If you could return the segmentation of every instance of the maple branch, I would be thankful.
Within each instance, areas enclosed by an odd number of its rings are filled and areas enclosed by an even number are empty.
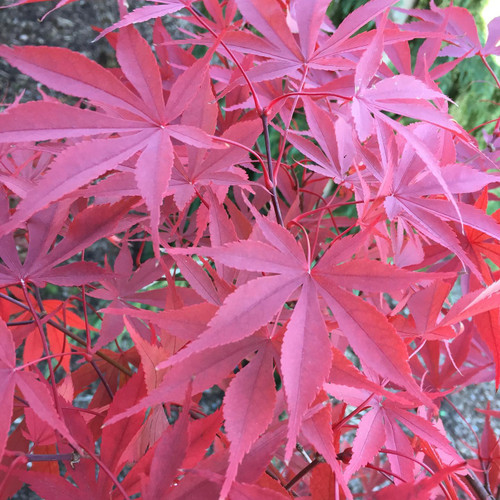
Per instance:
[[[301,454],[308,463],[311,463],[312,461],[312,460],[307,453],[303,446],[299,443],[297,443],[296,446],[297,451]]]
[[[114,394],[109,384],[101,370],[95,361],[91,359],[90,362],[95,371],[103,384],[103,385],[111,400],[113,400],[114,396]]]
[[[478,451],[480,447],[480,442],[479,438],[477,434],[473,428],[460,411],[447,396],[444,396],[444,400],[448,403],[459,416],[461,419],[469,429],[474,437],[476,441]],[[484,462],[483,458],[479,452],[477,455],[481,466],[481,468],[485,477],[485,488],[489,491],[491,491],[488,479],[487,468],[486,464]]]
[[[44,306],[41,296],[39,288],[40,287],[34,286],[35,295],[40,311],[40,315],[45,316],[47,313]],[[50,313],[54,315],[62,309],[65,316],[64,303],[61,303],[55,310]],[[59,355],[59,360],[54,368],[55,373],[62,363],[63,357]],[[67,340],[65,336],[63,338],[64,340],[63,345],[62,352],[65,352],[66,346],[66,342]]]
[[[95,353],[95,354],[102,359],[107,362],[126,375],[130,377],[133,374],[131,370],[116,361],[105,353],[99,351]],[[46,322],[69,337],[76,342],[83,346],[87,343],[75,334],[66,328],[60,325],[54,320],[49,320]],[[0,298],[7,300],[16,305],[26,310],[30,310],[28,306],[22,302],[5,294],[0,293]]]
[[[86,304],[86,300],[85,285],[82,285],[81,290],[82,288],[82,304],[84,316],[85,325],[86,343],[86,347],[87,353],[91,353],[91,339],[89,326],[88,315]],[[83,250],[82,255],[82,262],[84,262],[84,257],[85,253]]]
[[[33,454],[17,455],[19,456],[23,456],[30,462],[34,462],[57,461],[70,461],[74,459],[75,453],[66,453],[64,454]]]
[[[287,484],[285,479],[276,467],[271,463],[270,463],[266,469],[265,473],[270,477],[273,479],[278,481],[281,485],[284,488],[286,484]],[[293,491],[291,492],[293,496],[297,496]]]
[[[20,326],[32,324],[36,321],[33,320],[28,320],[24,321],[16,321],[8,322],[6,323],[8,327],[15,326]]]
[[[492,69],[484,55],[480,54],[480,57],[482,61],[490,73],[493,77],[496,83],[498,88],[500,88],[500,80]]]
[[[265,179],[268,189],[271,189],[272,183],[270,179],[269,180],[269,175],[266,169],[266,166],[259,154],[252,149],[246,146],[245,145],[229,139],[220,137],[212,136],[212,138],[214,141],[232,145],[240,148],[246,151],[250,154],[252,154],[261,165]]]
[[[309,463],[301,470],[284,486],[287,491],[291,489],[298,481],[313,469],[320,463],[324,462],[324,459],[321,457],[317,457]]]
[[[480,481],[475,473],[469,468],[469,473],[465,477],[466,481],[480,500],[495,500],[494,495],[488,492],[484,486]]]
[[[91,304],[87,303],[87,307],[89,307],[96,316],[102,321],[103,319],[103,315],[99,313],[99,311],[94,307]],[[68,301],[73,300],[79,301],[79,302],[83,304],[82,298],[76,295],[72,295],[74,296],[69,297]],[[86,285],[89,287],[93,289],[94,290],[98,289],[98,288],[91,285]]]
[[[20,397],[16,395],[14,395],[14,399],[18,401],[26,407],[30,407],[29,403],[27,401]]]
[[[275,212],[276,218],[279,224],[284,227],[284,222],[279,205],[276,185],[274,181],[274,176],[273,172],[271,151],[269,133],[269,127],[267,115],[265,111],[260,114],[263,125],[264,136],[268,169],[268,173],[270,180],[272,184],[271,191],[271,196],[273,207]]]
[[[43,347],[43,350],[46,356],[50,356],[51,354],[47,339],[39,316],[32,304],[29,295],[24,279],[21,279],[22,290],[29,309],[34,319],[38,329]],[[63,422],[64,420],[58,396],[54,370],[50,359],[47,363],[49,371],[50,384],[53,394],[54,403],[58,414]]]

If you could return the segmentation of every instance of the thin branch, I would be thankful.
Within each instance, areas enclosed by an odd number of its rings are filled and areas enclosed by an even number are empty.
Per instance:
[[[111,400],[113,400],[114,396],[114,394],[111,388],[104,375],[94,360],[90,360],[90,363],[96,372],[102,383]]]
[[[21,284],[25,299],[29,309],[36,323],[39,332],[43,347],[43,351],[46,356],[50,356],[51,354],[48,342],[39,316],[31,302],[27,288],[24,280],[21,280]],[[55,378],[55,375],[51,360],[48,360],[48,364],[50,383],[53,394],[54,403],[58,413],[58,414],[63,422],[64,420],[57,390],[57,386]]]
[[[473,471],[469,469],[469,473],[465,477],[466,481],[480,500],[495,500],[495,497],[489,493]]]
[[[102,359],[107,362],[126,375],[130,377],[133,373],[129,368],[122,365],[112,358],[105,353],[99,351],[95,353],[95,354]],[[66,328],[60,325],[54,320],[48,320],[47,323],[54,327],[69,337],[76,342],[85,347],[87,343],[75,334]],[[0,298],[7,300],[26,310],[30,310],[28,306],[22,302],[5,294],[0,293]]]
[[[267,115],[264,111],[261,115],[261,118],[263,125],[264,136],[269,177],[272,184],[271,191],[271,197],[273,206],[278,223],[282,226],[284,226],[284,222],[279,205],[277,192],[276,185],[274,180],[271,151],[270,141],[269,134],[269,127]]]
[[[484,486],[489,495],[491,493],[487,471],[487,467],[485,463],[483,458],[479,452],[480,446],[480,442],[479,438],[477,434],[471,425],[460,411],[447,396],[443,396],[446,401],[453,409],[458,415],[464,423],[469,429],[474,437],[475,438],[478,451],[477,455],[483,472],[485,477],[485,484]]]
[[[221,37],[205,22],[203,15],[196,7],[192,6],[186,6],[187,10],[191,12],[200,22],[215,38],[224,48],[228,53],[233,61],[240,71],[247,84],[252,95],[257,113],[262,114],[262,107],[259,100],[258,96],[254,88],[252,83],[248,77],[245,71],[232,51],[225,43]]]
[[[26,457],[27,461],[32,462],[60,461],[71,461],[74,457],[74,453],[68,453],[64,454],[32,454],[20,455]]]
[[[500,80],[492,69],[484,55],[480,54],[480,57],[482,61],[490,73],[493,77],[498,88],[500,88]]]
[[[351,101],[354,99],[352,97],[346,96],[341,95],[330,92],[326,92],[302,91],[297,91],[284,94],[275,98],[268,104],[267,108],[269,109],[273,107],[276,103],[283,99],[286,99],[292,97],[306,96],[317,97],[332,97],[349,101]]]
[[[285,490],[289,490],[299,481],[307,474],[318,465],[318,464],[323,462],[323,459],[322,459],[318,457],[313,460],[313,461],[309,463],[301,470],[285,485]]]

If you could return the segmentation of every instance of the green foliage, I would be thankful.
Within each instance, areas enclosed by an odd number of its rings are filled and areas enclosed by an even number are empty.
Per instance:
[[[450,113],[466,130],[470,130],[498,115],[498,103],[500,99],[500,92],[487,68],[479,58],[475,57],[463,61],[451,72],[439,80],[441,90],[455,102],[458,106],[450,106]],[[487,25],[480,14],[489,0],[455,0],[453,5],[465,8],[471,12],[475,19],[480,39],[484,44],[487,36]],[[430,0],[417,0],[415,8],[429,8]],[[495,73],[499,74],[500,67],[495,62],[492,57],[488,57],[488,62]],[[485,145],[482,136],[482,129],[478,129],[472,133],[479,140],[481,148]],[[449,5],[450,1],[436,1],[436,6],[443,7]],[[488,132],[492,131],[494,123],[485,127]]]
[[[439,82],[441,90],[457,104],[450,106],[450,113],[466,130],[470,130],[498,115],[498,102],[500,102],[500,92],[487,68],[479,58],[475,57],[463,61],[452,71],[441,78]],[[453,5],[468,9],[473,14],[479,32],[479,36],[483,43],[487,36],[487,25],[480,14],[489,0],[454,0]],[[360,6],[367,2],[363,0],[337,0],[329,7],[328,14],[334,25],[338,26],[346,16]],[[430,9],[430,0],[416,0],[414,7],[420,9]],[[482,134],[483,129],[480,128],[472,133],[479,142],[481,147],[485,146]],[[495,73],[500,75],[500,68],[490,56],[488,62]],[[449,0],[436,0],[435,4],[442,8],[450,4]],[[418,39],[410,44],[414,53],[421,43]],[[495,124],[489,124],[484,128],[490,134]],[[442,58],[441,63],[447,60]]]

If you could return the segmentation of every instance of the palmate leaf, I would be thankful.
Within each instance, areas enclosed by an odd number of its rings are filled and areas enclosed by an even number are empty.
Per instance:
[[[11,235],[7,235],[2,238],[3,244],[0,250],[0,256],[4,263],[0,265],[0,285],[4,286],[26,282],[30,282],[41,285],[47,282],[63,286],[74,286],[98,280],[106,273],[94,263],[86,262],[75,262],[61,266],[60,264],[82,251],[96,241],[104,237],[116,228],[119,219],[125,216],[133,204],[132,200],[123,200],[113,205],[106,205],[90,207],[79,213],[70,224],[64,238],[57,245],[50,249],[56,238],[61,231],[68,215],[69,205],[65,203],[59,203],[39,212],[28,220],[29,245],[26,259],[21,263]]]
[[[148,485],[145,494],[145,499],[152,500],[166,497],[176,477],[184,459],[187,453],[188,442],[188,432],[189,412],[191,401],[192,382],[190,382],[187,388],[182,411],[174,426],[170,426],[160,439],[155,448],[154,456],[151,463],[151,468]]]
[[[59,433],[78,450],[78,445],[65,424],[61,419],[51,401],[51,395],[45,384],[38,380],[34,373],[22,370],[16,370],[16,363],[15,348],[11,330],[7,326],[4,321],[0,318],[0,373],[1,377],[0,388],[2,398],[5,403],[1,409],[0,430],[0,457],[3,455],[11,422],[13,404],[14,388],[18,387],[31,409],[36,412],[37,416]]]
[[[261,38],[249,32],[230,32],[225,35],[224,40],[230,48],[242,52],[267,57],[266,61],[248,71],[248,77],[255,82],[273,79],[287,74],[291,74],[304,67],[327,69],[335,69],[353,66],[348,57],[344,59],[336,55],[348,53],[353,48],[349,37],[376,16],[396,2],[389,0],[372,0],[360,8],[357,16],[348,16],[338,28],[334,35],[325,42],[316,46],[320,31],[329,2],[322,0],[300,0],[294,3],[294,12],[300,39],[296,40],[287,23],[284,11],[277,0],[237,0],[237,4],[244,18],[252,24],[266,38]],[[354,44],[355,50],[360,48]]]
[[[454,43],[443,47],[439,54],[441,56],[460,57],[464,56],[471,57],[478,53],[484,56],[492,54],[498,54],[500,50],[498,46],[500,22],[498,16],[488,24],[488,37],[484,47],[481,44],[475,22],[474,17],[470,11],[463,7],[450,5],[449,7],[441,8],[433,4],[431,7],[432,13],[416,9],[407,9],[408,14],[413,15],[420,20],[417,24],[424,29],[432,28],[432,26],[440,26],[445,21],[446,30],[451,33],[458,35]]]
[[[119,21],[101,32],[95,40],[96,41],[118,28],[122,29],[133,24],[143,22],[165,16],[165,15],[174,13],[185,7],[190,5],[194,0],[162,0],[159,2],[154,2],[162,5],[149,5],[136,9],[132,12],[126,15]]]
[[[193,354],[189,363],[179,364],[168,371],[160,385],[137,404],[130,407],[125,411],[110,418],[105,424],[108,425],[134,414],[145,408],[168,401],[181,401],[187,387],[193,376],[193,394],[197,394],[217,383],[231,372],[238,363],[248,355],[265,346],[270,341],[261,335],[256,334],[242,340],[217,349],[213,349],[201,354]],[[193,373],[193,364],[197,367]],[[156,372],[151,375],[156,376]]]
[[[112,498],[141,495],[146,498],[253,499],[300,496],[352,498],[352,477],[361,496],[435,496],[439,487],[459,496],[474,496],[453,465],[460,462],[434,418],[441,398],[462,385],[493,379],[498,358],[500,286],[488,259],[498,262],[498,216],[486,216],[487,190],[497,185],[495,151],[483,152],[447,114],[448,103],[435,80],[470,55],[497,53],[498,21],[491,23],[489,39],[483,49],[469,14],[455,7],[412,12],[418,19],[404,26],[388,20],[394,0],[368,0],[334,28],[326,15],[328,0],[159,0],[127,15],[125,1],[118,0],[121,20],[101,33],[117,52],[118,67],[108,70],[72,51],[47,47],[0,47],[0,56],[43,84],[80,99],[75,106],[61,104],[41,90],[42,101],[22,105],[20,97],[0,115],[0,282],[0,343],[0,392],[6,401],[0,416],[0,496],[11,496],[22,479],[43,497]],[[55,461],[45,468],[54,474],[26,471],[21,450],[70,456],[73,446],[93,451],[100,442],[100,454],[65,467],[67,479],[59,477]],[[34,287],[80,285],[99,277],[98,284],[82,288],[83,315],[75,322],[81,299],[74,289],[64,302],[47,303]],[[116,259],[109,253],[103,269],[75,260],[101,237],[122,250]],[[63,409],[56,409],[47,383],[34,367],[47,350],[39,333],[45,334],[58,382],[52,389]],[[168,36],[161,16],[179,12],[173,17],[194,25],[187,41]],[[207,418],[201,393],[216,384],[226,394],[221,408]],[[98,340],[94,338],[88,295],[108,302]],[[19,285],[28,282],[37,294],[39,318],[26,309]],[[130,25],[154,18],[153,49]],[[278,151],[257,137],[267,116]],[[495,460],[491,428],[480,451],[485,460]],[[125,352],[101,349],[110,341],[123,350],[125,326],[133,345]],[[462,298],[450,306],[448,296],[459,273]],[[87,408],[77,408],[74,398],[89,388],[93,395]],[[426,37],[413,65],[409,40]],[[444,41],[443,53],[460,59],[435,65]],[[273,223],[274,207],[281,207],[283,226]],[[66,341],[79,329],[83,348]],[[57,439],[57,449],[43,450],[38,444]],[[394,488],[376,468],[393,473]],[[492,150],[498,144],[494,134],[484,138]],[[175,425],[167,422],[183,406]],[[290,143],[305,156],[297,159]],[[488,470],[492,486],[498,474]],[[365,32],[368,21],[377,27]]]
[[[414,146],[407,145],[403,148],[402,159],[392,179],[391,194],[385,198],[384,205],[389,219],[403,219],[423,233],[454,253],[481,279],[477,266],[471,259],[468,252],[458,243],[457,232],[447,222],[454,222],[458,225],[464,224],[468,231],[477,231],[495,239],[500,239],[500,226],[496,220],[478,208],[456,200],[454,195],[479,191],[486,186],[497,182],[497,176],[472,168],[466,164],[452,163],[439,167],[440,182],[431,171],[423,174],[419,168],[418,153],[412,150]],[[428,142],[431,137],[436,137],[436,129],[430,125],[420,124],[413,129],[413,133],[421,143]],[[446,134],[440,133],[437,137],[439,146],[448,154],[446,150],[450,143],[445,141]],[[439,195],[443,192],[442,181],[447,185],[453,200],[447,200]]]
[[[268,346],[259,351],[247,367],[237,374],[227,389],[224,400],[224,407],[225,429],[231,442],[229,465],[221,492],[221,496],[225,497],[229,491],[236,477],[239,464],[252,445],[271,423],[276,399],[276,393],[273,386],[273,350]]]
[[[173,154],[172,137],[196,147],[208,148],[215,146],[209,136],[201,130],[187,125],[169,124],[179,116],[195,95],[204,78],[207,59],[201,59],[186,71],[185,75],[177,80],[172,88],[169,99],[164,104],[162,82],[159,67],[150,47],[134,28],[128,27],[119,33],[116,58],[122,63],[122,71],[137,91],[138,95],[125,86],[112,73],[80,54],[64,49],[52,47],[0,47],[0,56],[29,75],[50,87],[68,94],[86,98],[108,110],[113,110],[112,116],[97,112],[73,108],[57,103],[30,103],[11,108],[0,116],[0,142],[40,140],[70,137],[83,137],[106,133],[126,134],[120,138],[92,139],[69,147],[52,162],[50,170],[36,186],[26,194],[26,198],[19,205],[13,217],[0,228],[4,234],[26,220],[37,211],[111,170],[137,153],[141,152],[135,169],[138,188],[150,211],[152,232],[158,246],[157,229],[159,222],[159,207],[167,191],[172,169]]]
[[[160,364],[158,368],[183,366],[199,354],[220,348],[247,336],[273,319],[280,311],[288,297],[300,286],[301,292],[286,329],[281,356],[281,366],[289,413],[288,436],[285,458],[291,457],[301,423],[301,417],[312,402],[329,373],[331,362],[331,350],[321,308],[318,301],[319,295],[325,300],[352,346],[364,365],[409,391],[413,396],[432,407],[432,401],[422,393],[412,376],[407,360],[406,347],[394,328],[389,324],[385,316],[374,307],[343,288],[373,291],[404,289],[412,283],[434,279],[437,275],[421,275],[393,268],[380,262],[356,261],[341,263],[356,252],[356,241],[359,245],[366,236],[346,239],[331,247],[311,273],[302,250],[288,231],[254,212],[257,224],[267,242],[249,240],[229,243],[221,247],[191,250],[171,249],[174,254],[196,252],[211,257],[228,266],[248,271],[260,271],[278,274],[256,278],[242,285],[227,297],[205,331],[193,342],[173,357]]]
[[[361,418],[353,444],[352,457],[346,470],[347,479],[366,464],[371,463],[374,458],[384,446],[391,450],[397,450],[402,455],[389,453],[388,458],[393,472],[407,481],[413,481],[414,475],[414,462],[410,459],[415,455],[408,436],[399,425],[402,424],[417,436],[445,455],[451,464],[459,464],[463,461],[450,444],[448,439],[430,422],[411,411],[414,404],[401,398],[388,400],[376,395],[368,389],[359,394],[350,390],[344,390],[339,386],[327,383],[326,387],[329,393],[349,404],[359,405],[361,401],[372,408]]]

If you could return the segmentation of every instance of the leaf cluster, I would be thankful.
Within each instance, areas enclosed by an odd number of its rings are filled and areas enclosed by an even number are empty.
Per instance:
[[[440,89],[439,80],[472,56],[487,69],[491,85],[500,83],[487,58],[499,54],[500,17],[490,22],[487,42],[481,43],[471,13],[455,6],[408,10],[412,20],[398,25],[390,17],[397,0],[369,0],[335,25],[327,16],[330,0],[161,0],[129,12],[125,0],[117,0],[121,19],[98,32],[116,52],[118,67],[108,69],[70,49],[42,46],[0,46],[1,58],[47,87],[77,99],[73,106],[44,93],[40,101],[6,103],[0,118],[0,394],[0,496],[11,496],[25,483],[42,498],[251,499],[324,498],[483,498],[500,493],[500,449],[490,420],[498,418],[498,409],[486,407],[484,432],[470,448],[477,459],[465,460],[448,440],[438,410],[449,395],[468,385],[500,380],[500,213],[490,210],[498,201],[499,120],[493,116],[494,134],[484,134],[484,147],[449,114],[451,99]],[[116,248],[117,257],[99,265],[90,258],[93,244],[104,239]],[[211,413],[202,405],[202,394],[216,385],[224,392],[222,407]],[[183,39],[171,36],[161,21],[169,16],[191,24]],[[152,47],[133,26],[154,22]],[[46,286],[61,292],[57,299],[43,299]],[[12,6],[43,0],[18,0]],[[419,40],[416,55],[409,46]],[[72,0],[60,0],[54,10]]]

